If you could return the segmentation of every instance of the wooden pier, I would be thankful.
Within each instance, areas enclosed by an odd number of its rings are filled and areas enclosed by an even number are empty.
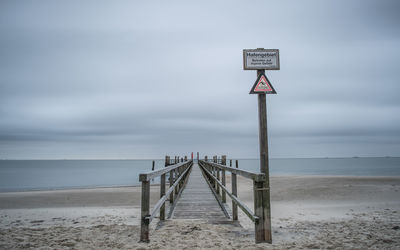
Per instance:
[[[240,169],[238,167],[238,161],[236,161],[236,167],[232,167],[232,160],[229,167],[226,163],[226,156],[222,156],[219,160],[215,155],[211,162],[206,155],[204,160],[198,160],[196,164],[191,159],[175,157],[175,161],[171,162],[170,156],[166,156],[165,164],[165,168],[163,168],[140,174],[138,179],[142,182],[141,213],[141,229],[140,242],[149,242],[149,225],[159,212],[159,220],[163,222],[166,218],[166,210],[165,201],[170,203],[168,215],[168,219],[175,219],[204,220],[210,223],[217,223],[226,224],[230,223],[239,225],[238,220],[238,207],[254,222],[255,228],[255,243],[266,242],[271,243],[270,232],[270,222],[265,216],[269,211],[269,207],[264,198],[269,186],[265,188],[267,182],[265,173],[257,173]],[[253,211],[244,204],[237,196],[237,175],[253,180],[254,200],[254,209]],[[160,176],[160,199],[150,211],[150,180]],[[229,171],[231,175],[231,188],[226,188],[226,174]],[[227,196],[231,199],[232,203],[231,209],[227,204]],[[166,191],[167,185],[167,178],[169,183],[169,187]]]

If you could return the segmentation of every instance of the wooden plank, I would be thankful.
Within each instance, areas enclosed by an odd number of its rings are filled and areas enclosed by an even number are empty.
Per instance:
[[[175,208],[171,217],[173,219],[203,219],[211,221],[223,221],[227,222],[230,221],[225,215],[221,208],[218,204],[217,201],[203,176],[198,164],[193,164],[191,172],[181,196],[177,202]]]

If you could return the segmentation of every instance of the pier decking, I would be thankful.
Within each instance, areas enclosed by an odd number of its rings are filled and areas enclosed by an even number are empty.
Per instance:
[[[192,170],[185,188],[181,196],[177,202],[176,206],[172,214],[171,219],[199,219],[208,220],[211,222],[226,222],[231,220],[227,217],[218,202],[212,191],[209,187],[202,173],[198,164],[194,163],[192,167]]]

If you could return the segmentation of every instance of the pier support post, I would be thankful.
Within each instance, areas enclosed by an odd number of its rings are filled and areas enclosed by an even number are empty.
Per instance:
[[[232,193],[237,199],[237,177],[236,173],[231,172],[232,184]],[[237,221],[238,219],[238,207],[236,203],[232,200],[232,216],[234,221]],[[238,164],[238,163],[236,160],[236,168]]]
[[[266,242],[265,237],[264,218],[263,197],[264,183],[255,181],[253,182],[254,196],[254,210],[255,214],[259,219],[259,220],[255,222],[255,239],[256,243]]]
[[[169,185],[170,183],[169,187],[171,188],[173,186],[174,180],[174,170],[170,170],[172,171],[169,171]],[[171,205],[174,201],[174,192],[171,192],[170,194],[170,198],[169,198]]]
[[[140,242],[149,242],[149,219],[146,219],[147,216],[149,216],[150,204],[150,182],[148,181],[142,181],[142,185],[141,204],[141,229]]]
[[[225,170],[220,171],[222,172],[222,183],[225,188],[226,186],[226,175]],[[226,192],[224,190],[220,190],[222,191],[222,202],[225,203],[226,203]],[[226,155],[223,155],[222,157],[222,161],[221,163],[226,166]]]
[[[161,198],[165,195],[166,189],[165,184],[166,186],[166,175],[164,174],[162,174],[160,178],[160,198]],[[164,202],[161,207],[160,210],[160,220],[165,220],[165,202]]]

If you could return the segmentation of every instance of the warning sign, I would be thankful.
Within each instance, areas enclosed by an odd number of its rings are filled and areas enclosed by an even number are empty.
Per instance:
[[[257,79],[250,92],[250,94],[276,94],[276,92],[269,81],[265,74],[260,74]]]

